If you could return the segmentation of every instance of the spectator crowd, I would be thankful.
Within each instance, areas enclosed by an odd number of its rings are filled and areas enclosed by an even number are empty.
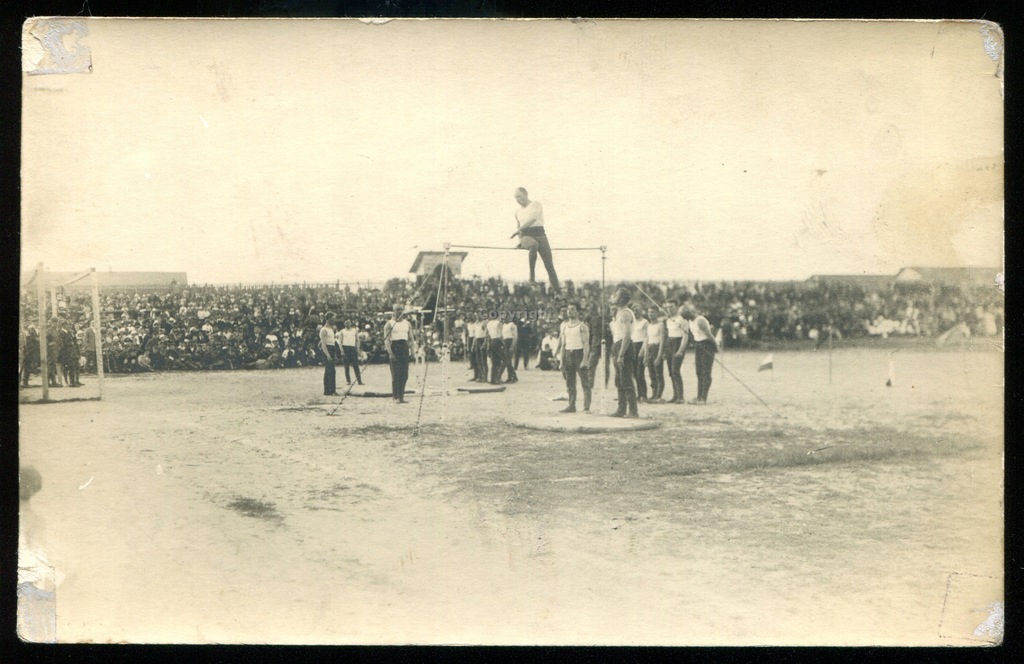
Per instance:
[[[559,294],[548,294],[543,285],[506,282],[500,278],[452,279],[439,291],[435,274],[417,283],[394,279],[382,287],[353,289],[336,285],[283,285],[250,287],[190,286],[146,293],[122,291],[101,293],[101,334],[104,368],[111,373],[187,370],[265,369],[323,364],[317,349],[318,332],[328,312],[336,313],[339,324],[353,324],[359,327],[359,355],[362,362],[385,362],[382,333],[393,302],[408,302],[424,311],[415,317],[420,362],[439,360],[444,334],[441,315],[433,319],[439,292],[448,305],[452,359],[465,359],[467,318],[488,316],[492,310],[516,323],[524,361],[557,344],[557,332],[568,302],[577,302],[584,317],[596,323],[607,309],[599,282],[565,283]],[[634,301],[655,308],[669,297],[692,304],[706,316],[729,349],[771,342],[825,339],[831,330],[833,338],[902,335],[933,338],[956,325],[976,336],[995,336],[1003,333],[1004,299],[997,289],[918,284],[873,290],[850,284],[795,282],[709,282],[686,284],[649,282],[608,285],[607,294],[619,285],[634,289]],[[47,318],[48,379],[51,385],[79,385],[79,371],[94,372],[97,362],[90,295],[73,291],[57,294],[57,313]],[[29,374],[40,371],[36,294],[24,293],[21,302],[21,381],[27,384]]]

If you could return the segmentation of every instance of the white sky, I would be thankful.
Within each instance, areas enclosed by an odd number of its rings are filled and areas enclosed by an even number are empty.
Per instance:
[[[552,246],[608,246],[608,279],[802,279],[814,273],[892,273],[904,265],[1002,265],[1003,110],[997,58],[1002,49],[999,33],[980,23],[617,21],[394,21],[383,26],[346,21],[90,20],[84,43],[91,50],[93,73],[24,76],[23,267],[43,260],[51,269],[184,270],[191,282],[374,281],[405,275],[418,250],[441,250],[443,243],[512,246],[514,188],[521,185],[543,204]],[[526,279],[526,253],[470,251],[463,272]],[[599,254],[568,252],[555,256],[561,279],[600,278]]]

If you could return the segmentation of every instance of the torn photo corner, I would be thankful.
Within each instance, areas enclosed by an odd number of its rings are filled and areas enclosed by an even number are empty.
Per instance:
[[[88,73],[92,71],[91,52],[88,45],[88,20],[80,18],[33,18],[26,21],[23,27],[22,52],[23,72],[28,75]]]

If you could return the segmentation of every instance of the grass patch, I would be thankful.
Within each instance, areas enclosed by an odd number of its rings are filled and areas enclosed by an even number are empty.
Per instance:
[[[270,502],[246,497],[239,497],[227,504],[229,508],[245,516],[257,518],[270,521],[279,522],[284,518],[278,513],[274,504]]]
[[[444,456],[418,448],[418,463],[426,470],[444,474],[444,467],[473,468],[472,474],[446,474],[453,490],[494,497],[503,502],[502,508],[516,513],[560,505],[579,505],[595,499],[609,501],[629,495],[631,500],[662,494],[664,481],[673,478],[698,476],[704,478],[741,474],[768,474],[803,468],[881,464],[913,464],[931,459],[962,455],[978,448],[980,442],[951,435],[916,435],[883,427],[842,430],[772,426],[754,430],[734,428],[726,431],[693,423],[686,430],[667,428],[646,432],[630,432],[629,436],[556,434],[523,430],[485,433],[473,440],[449,439]],[[591,477],[586,483],[553,481],[565,477]]]

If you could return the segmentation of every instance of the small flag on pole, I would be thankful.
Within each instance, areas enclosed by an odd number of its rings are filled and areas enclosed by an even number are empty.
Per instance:
[[[761,363],[758,368],[758,372],[766,370],[773,370],[773,355],[769,354]]]

